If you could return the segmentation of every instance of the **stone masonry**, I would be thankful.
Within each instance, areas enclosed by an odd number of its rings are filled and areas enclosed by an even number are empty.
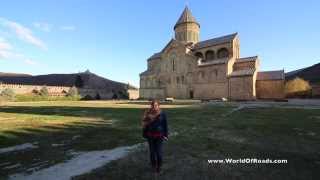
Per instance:
[[[175,38],[170,40],[166,46],[161,51],[154,54],[147,60],[148,64],[147,70],[140,74],[140,98],[148,99],[153,98],[162,99],[168,97],[183,99],[216,99],[225,98],[237,100],[252,100],[257,99],[257,94],[262,98],[278,99],[284,97],[283,93],[284,71],[278,71],[262,72],[263,78],[259,78],[259,63],[260,61],[258,56],[240,58],[240,42],[238,33],[231,34],[203,41],[200,41],[200,25],[192,15],[188,7],[186,7],[174,27],[175,34]],[[257,82],[259,84],[257,90]]]

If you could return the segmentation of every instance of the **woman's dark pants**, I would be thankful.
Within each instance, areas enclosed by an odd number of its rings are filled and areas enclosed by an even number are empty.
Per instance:
[[[150,159],[152,167],[156,168],[160,168],[162,164],[162,148],[163,140],[160,138],[148,138],[149,147],[150,155]]]

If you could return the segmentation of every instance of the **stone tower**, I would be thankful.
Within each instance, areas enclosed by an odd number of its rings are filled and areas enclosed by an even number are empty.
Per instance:
[[[177,22],[174,27],[175,35],[175,39],[182,42],[186,43],[193,42],[191,43],[195,43],[199,42],[199,37],[200,25],[192,15],[191,11],[189,10],[187,6],[186,6],[182,14]]]

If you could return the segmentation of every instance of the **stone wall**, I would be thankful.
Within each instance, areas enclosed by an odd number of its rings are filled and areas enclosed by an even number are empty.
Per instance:
[[[175,40],[171,40],[160,53],[148,60],[148,69],[144,73],[140,74],[140,98],[159,98],[171,97],[181,99],[216,99],[227,98],[235,100],[252,100],[256,99],[256,82],[257,72],[259,68],[259,60],[249,61],[241,61],[236,62],[240,55],[240,42],[237,36],[231,41],[223,42],[212,45],[192,49],[187,45]],[[246,71],[250,72],[234,76],[230,75],[235,71]]]
[[[257,98],[262,99],[281,99],[285,98],[284,87],[284,80],[259,80],[257,81],[256,82],[256,88]]]
[[[189,22],[191,23],[186,23],[180,24],[176,27],[175,28],[175,39],[176,39],[183,42],[198,42],[200,38],[199,39],[199,34],[200,28],[198,24]]]
[[[0,92],[4,91],[3,90],[8,88],[13,90],[15,94],[31,94],[35,92],[33,91],[39,91],[44,87],[48,88],[49,96],[65,96],[69,91],[70,87],[64,86],[46,86],[32,85],[12,84],[0,84]],[[108,90],[102,89],[79,88],[78,88],[78,92],[82,97],[89,96],[94,99],[98,98],[103,99],[110,99],[114,98],[114,93]],[[139,96],[139,90],[133,90],[133,89],[127,91],[127,95],[132,99],[137,99]]]
[[[107,90],[101,89],[95,89],[83,88],[79,88],[78,91],[79,93],[82,97],[89,96],[94,99],[109,99],[113,98],[114,95],[115,94]]]
[[[32,85],[13,84],[12,84],[0,84],[0,92],[3,90],[8,88],[13,90],[16,94],[32,94],[34,90],[35,91],[40,91],[44,86]],[[63,96],[69,91],[70,87],[62,86],[45,86],[48,89],[49,95],[54,96]]]
[[[153,89],[149,88],[151,89],[140,89],[139,92],[139,96],[144,99],[153,99],[151,98],[164,99],[166,97],[165,94],[165,93],[164,89]]]
[[[222,83],[211,83],[199,84],[195,85],[193,91],[195,100],[196,99],[216,99],[227,98],[228,96],[228,84],[224,82],[220,82]]]
[[[127,92],[130,100],[134,100],[139,98],[139,90],[137,89],[129,89]]]
[[[255,94],[254,89],[254,85],[253,76],[241,76],[239,77],[232,77],[229,79],[230,91],[230,99],[237,100],[254,100],[256,97],[253,95]]]

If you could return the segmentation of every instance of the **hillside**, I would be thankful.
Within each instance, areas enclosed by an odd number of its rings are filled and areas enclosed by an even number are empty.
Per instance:
[[[0,72],[0,77],[27,77],[32,75],[26,74],[12,73],[8,73]]]
[[[285,74],[287,80],[293,79],[297,77],[303,78],[303,79],[308,81],[313,84],[320,84],[320,63],[318,63],[309,67],[304,68],[289,72]]]
[[[4,83],[13,84],[37,85],[58,86],[75,86],[77,81],[81,81],[80,86],[84,88],[99,89],[103,89],[109,91],[119,91],[123,90],[127,88],[127,84],[122,83],[110,80],[103,77],[97,75],[88,71],[82,73],[66,74],[58,74],[38,75],[34,76],[25,74],[4,73],[0,73],[0,82]],[[134,88],[133,86],[129,88]]]

